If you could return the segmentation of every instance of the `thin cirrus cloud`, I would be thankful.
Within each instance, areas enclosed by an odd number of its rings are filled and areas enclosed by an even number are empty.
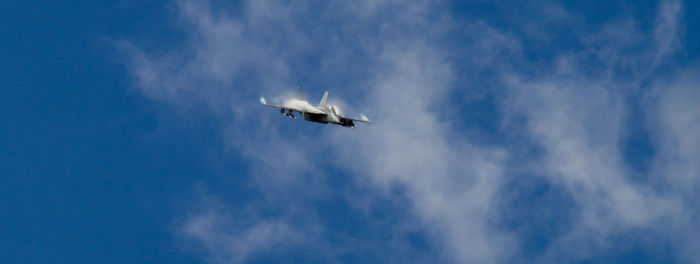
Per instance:
[[[448,10],[449,3],[428,1],[331,1],[322,3],[265,1],[246,1],[235,7],[208,1],[177,1],[177,15],[186,39],[183,45],[151,53],[127,41],[119,42],[135,87],[151,98],[178,107],[191,107],[192,102],[202,103],[221,119],[226,150],[240,154],[250,166],[245,175],[260,198],[233,206],[215,194],[197,190],[202,199],[186,209],[178,233],[190,245],[195,246],[211,263],[244,263],[265,256],[281,258],[299,251],[312,260],[341,261],[357,252],[388,262],[462,262],[494,263],[519,261],[566,262],[621,255],[634,247],[679,261],[694,259],[698,247],[694,190],[697,186],[699,137],[692,132],[699,127],[695,70],[691,67],[659,73],[658,67],[669,67],[681,46],[682,2],[660,1],[652,30],[641,29],[634,17],[616,17],[596,28],[575,25],[583,20],[574,12],[554,3],[533,5],[522,13],[550,16],[537,22],[513,23],[512,30]],[[342,87],[331,91],[331,101],[360,109],[376,122],[370,127],[348,130],[315,127],[311,133],[304,127],[297,130],[260,110],[256,98],[262,94],[286,94],[300,80],[307,80],[317,87]],[[482,93],[490,88],[475,87],[475,82],[490,87],[500,124],[491,132],[503,139],[484,143],[466,135],[460,110],[465,89]],[[625,158],[623,148],[634,128],[650,135],[649,146],[655,150],[649,170],[640,178]],[[333,196],[349,206],[337,213],[351,215],[364,226],[349,231],[328,220],[328,209],[317,205]],[[576,38],[574,47],[556,46],[543,60],[530,60],[534,42],[557,46],[552,32],[563,29]],[[645,124],[631,129],[627,121],[640,110]],[[347,187],[334,185],[333,177],[344,177]],[[462,76],[464,68],[488,74]],[[537,199],[537,190],[548,193],[554,199]],[[630,106],[634,99],[643,109]],[[387,210],[381,218],[373,212]],[[415,235],[425,245],[415,245]]]

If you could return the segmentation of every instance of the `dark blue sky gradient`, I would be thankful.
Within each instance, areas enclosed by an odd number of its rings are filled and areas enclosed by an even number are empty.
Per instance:
[[[0,46],[0,176],[0,242],[0,259],[5,263],[196,263],[175,246],[171,229],[174,203],[192,191],[191,186],[199,177],[212,174],[204,169],[202,159],[191,159],[203,155],[201,144],[216,131],[203,119],[160,115],[155,104],[128,88],[125,70],[119,61],[111,39],[155,32],[162,17],[167,10],[168,2],[145,4],[139,1],[118,4],[89,1],[74,1],[64,4],[54,1],[31,4],[23,1],[4,1],[0,5],[0,33],[4,36]]]

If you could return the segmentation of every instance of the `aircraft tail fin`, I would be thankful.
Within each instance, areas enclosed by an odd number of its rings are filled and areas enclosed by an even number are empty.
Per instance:
[[[300,86],[297,86],[297,90],[299,98],[299,99],[303,101],[304,99],[304,98],[301,91]]]
[[[326,105],[326,103],[328,95],[328,91],[325,91],[323,96],[318,106],[321,107]]]

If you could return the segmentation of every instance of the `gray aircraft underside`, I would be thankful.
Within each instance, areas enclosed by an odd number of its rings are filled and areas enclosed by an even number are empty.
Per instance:
[[[326,124],[330,123],[352,128],[356,127],[354,121],[371,124],[371,121],[365,116],[361,114],[361,118],[352,118],[342,116],[339,108],[334,105],[327,105],[326,102],[328,95],[327,90],[324,94],[322,99],[318,105],[314,106],[305,100],[301,92],[300,87],[297,88],[299,98],[293,98],[286,101],[282,105],[268,104],[265,98],[261,96],[260,101],[262,105],[274,107],[280,109],[280,113],[285,116],[296,119],[294,112],[300,113],[304,120]]]

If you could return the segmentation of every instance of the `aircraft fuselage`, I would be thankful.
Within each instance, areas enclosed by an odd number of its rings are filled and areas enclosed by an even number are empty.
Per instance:
[[[328,114],[318,114],[305,112],[301,114],[303,118],[308,121],[326,124],[329,123],[328,116]]]
[[[299,87],[296,87],[300,98],[290,98],[280,105],[268,104],[264,97],[260,97],[260,103],[267,106],[271,106],[280,109],[280,114],[292,118],[296,118],[294,112],[301,114],[302,118],[307,121],[325,124],[331,123],[347,127],[355,127],[354,121],[369,123],[372,123],[364,116],[360,119],[344,117],[337,106],[333,105],[327,105],[326,102],[328,92],[325,92],[321,102],[316,106],[311,105],[308,101],[304,100]]]

